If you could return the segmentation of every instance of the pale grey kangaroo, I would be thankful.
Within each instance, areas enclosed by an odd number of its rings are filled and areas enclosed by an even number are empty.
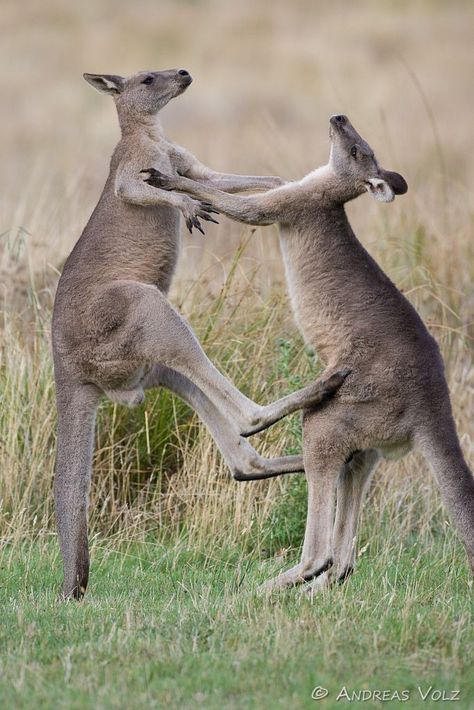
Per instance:
[[[215,173],[165,137],[157,117],[159,110],[188,87],[192,79],[186,70],[141,72],[128,78],[111,75],[84,75],[89,84],[115,98],[122,136],[112,156],[110,172],[98,204],[63,269],[56,296],[52,329],[58,416],[58,434],[55,482],[55,502],[60,545],[64,563],[64,595],[78,598],[84,593],[88,579],[87,503],[93,452],[95,414],[100,396],[104,393],[116,402],[132,406],[142,401],[146,387],[165,386],[190,404],[207,424],[236,480],[251,480],[304,470],[301,455],[263,459],[242,436],[264,428],[297,409],[322,402],[343,383],[346,370],[262,408],[241,394],[209,361],[189,327],[166,299],[178,255],[179,211],[184,214],[188,228],[202,228],[198,218],[212,221],[212,207],[187,197],[146,186],[139,171],[145,164],[199,178],[227,190],[271,187],[282,182],[279,178],[239,176]]]
[[[152,171],[147,182],[162,188],[186,191],[201,200],[209,200],[222,214],[257,226],[280,222],[281,244],[290,295],[297,322],[305,338],[327,364],[327,375],[346,367],[352,371],[336,396],[316,411],[305,410],[303,433],[304,462],[308,485],[308,513],[301,563],[265,584],[270,590],[313,580],[309,592],[344,580],[354,569],[354,543],[363,494],[379,459],[397,458],[415,447],[421,450],[433,468],[445,504],[466,547],[469,561],[474,573],[474,479],[464,459],[453,420],[443,362],[437,345],[415,310],[354,236],[343,205],[368,190],[376,199],[387,202],[408,189],[401,175],[381,169],[370,146],[361,138],[344,115],[330,118],[331,151],[328,164],[298,181],[256,196],[232,197],[183,177],[164,176]]]

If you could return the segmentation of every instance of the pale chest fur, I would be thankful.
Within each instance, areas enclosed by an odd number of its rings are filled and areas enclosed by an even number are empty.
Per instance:
[[[280,226],[280,246],[283,259],[289,296],[296,322],[307,344],[314,348],[320,359],[330,366],[334,363],[340,363],[353,349],[353,344],[349,341],[347,329],[343,327],[344,315],[338,299],[334,299],[331,292],[328,293],[324,287],[324,273],[319,281],[315,263],[318,256],[308,249],[308,244],[300,240],[293,230]]]

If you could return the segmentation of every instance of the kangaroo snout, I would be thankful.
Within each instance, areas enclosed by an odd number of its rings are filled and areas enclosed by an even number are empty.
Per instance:
[[[189,85],[192,81],[192,77],[189,72],[185,69],[179,69],[177,72],[178,76],[181,81],[187,85]]]
[[[329,122],[329,132],[330,138],[334,138],[337,136],[346,136],[351,131],[352,127],[349,120],[347,116],[342,114],[337,114],[330,117]]]
[[[344,125],[347,123],[347,117],[344,115],[337,114],[339,115],[335,115],[331,116],[330,121],[331,125],[335,126],[339,126]]]

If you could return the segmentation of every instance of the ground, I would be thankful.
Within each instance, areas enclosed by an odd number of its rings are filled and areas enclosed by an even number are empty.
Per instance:
[[[330,691],[320,705],[327,708],[342,707],[353,692],[384,690],[410,693],[406,706],[416,708],[434,707],[434,702],[423,701],[420,693],[460,691],[460,708],[474,707],[472,586],[461,549],[449,530],[447,536],[436,536],[429,542],[413,534],[401,540],[383,539],[384,553],[370,547],[362,556],[355,576],[345,585],[310,602],[295,590],[270,598],[258,596],[255,586],[289,560],[260,560],[256,550],[245,554],[237,548],[197,550],[185,540],[171,544],[144,543],[114,546],[98,541],[93,547],[92,584],[83,603],[57,603],[60,567],[55,542],[27,544],[4,558],[0,602],[2,610],[0,695],[2,707],[47,709],[170,708],[242,709],[253,708],[314,708],[313,690],[320,686]],[[364,707],[381,707],[384,703],[368,700]]]
[[[356,571],[349,582],[310,602],[294,589],[267,600],[256,593],[257,584],[298,559],[305,521],[306,493],[304,479],[298,476],[246,485],[232,481],[209,434],[183,404],[166,393],[148,393],[145,403],[133,411],[104,402],[99,411],[90,508],[92,563],[90,587],[82,603],[58,603],[61,574],[52,503],[56,422],[50,340],[51,307],[61,267],[98,200],[119,133],[112,98],[99,95],[82,78],[83,71],[131,74],[142,69],[187,68],[195,78],[190,89],[163,110],[165,132],[217,170],[298,178],[328,160],[328,116],[344,112],[374,149],[382,165],[405,175],[409,193],[384,206],[365,195],[348,206],[348,215],[360,240],[418,310],[442,348],[462,450],[474,466],[474,260],[473,3],[466,0],[389,1],[245,0],[88,0],[66,3],[60,0],[3,0],[0,21],[0,128],[3,136],[0,204],[0,709],[274,708],[341,707],[347,699],[336,700],[338,692],[410,691],[409,708],[439,707],[436,691],[461,691],[460,708],[474,708],[473,590],[464,555],[425,462],[415,455],[379,468],[363,512]],[[222,218],[206,229],[206,237],[182,235],[182,251],[170,299],[187,317],[213,362],[247,395],[264,404],[310,382],[323,366],[301,341],[291,316],[275,227],[252,229]],[[301,451],[300,419],[297,414],[251,440],[267,456]],[[313,701],[311,694],[318,685],[328,690],[327,699]],[[362,703],[365,708],[387,705],[373,696]],[[417,687],[436,693],[423,702]]]

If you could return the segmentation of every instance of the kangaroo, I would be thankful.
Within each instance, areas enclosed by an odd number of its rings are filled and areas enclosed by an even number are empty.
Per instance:
[[[67,260],[59,282],[53,312],[52,333],[58,419],[56,465],[54,491],[59,540],[64,563],[64,596],[78,598],[85,593],[89,572],[87,529],[88,492],[92,465],[95,416],[100,396],[105,394],[114,402],[133,406],[143,401],[145,389],[162,385],[181,397],[198,413],[214,437],[236,480],[254,480],[304,470],[301,455],[263,459],[242,436],[261,430],[295,410],[320,403],[338,389],[348,372],[344,370],[266,406],[259,406],[239,392],[210,362],[190,328],[166,299],[177,259],[181,211],[191,232],[194,227],[202,231],[200,219],[213,221],[214,208],[190,197],[154,189],[143,182],[139,168],[150,162],[157,168],[199,178],[225,190],[271,187],[282,182],[280,178],[243,176],[217,173],[202,165],[195,157],[165,137],[156,114],[173,98],[182,93],[191,83],[191,75],[183,69],[157,72],[140,72],[128,78],[113,75],[85,74],[85,79],[98,90],[114,97],[121,129],[121,138],[112,156],[109,175],[98,203],[78,242]]]
[[[307,522],[300,563],[266,583],[264,589],[273,590],[306,582],[310,593],[346,579],[354,569],[354,544],[363,495],[380,458],[394,459],[417,447],[431,464],[445,504],[467,551],[470,566],[474,573],[474,480],[462,454],[453,418],[443,363],[438,346],[413,307],[354,236],[343,205],[367,191],[383,203],[408,190],[403,176],[380,168],[373,151],[343,114],[330,118],[330,156],[328,164],[307,175],[302,180],[273,189],[262,195],[232,196],[182,177],[160,175],[148,170],[147,182],[162,189],[180,190],[210,202],[228,217],[255,225],[280,224],[280,238],[290,296],[296,320],[306,340],[327,364],[327,375],[346,367],[352,371],[334,398],[316,410],[305,409],[303,420],[303,449],[308,488]]]

